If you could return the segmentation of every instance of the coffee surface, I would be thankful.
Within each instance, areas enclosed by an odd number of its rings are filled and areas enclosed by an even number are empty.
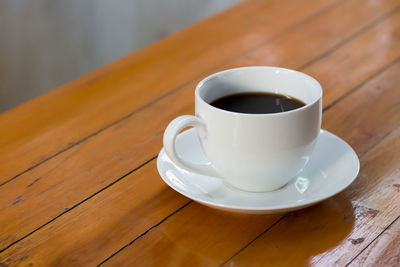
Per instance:
[[[241,113],[256,114],[261,114],[276,113],[288,111],[296,109],[305,106],[305,103],[295,98],[284,95],[272,93],[262,92],[249,92],[243,93],[234,94],[222,97],[215,100],[210,103],[214,107],[229,111]]]

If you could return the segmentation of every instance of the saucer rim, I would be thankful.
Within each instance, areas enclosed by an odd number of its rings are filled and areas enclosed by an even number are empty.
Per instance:
[[[160,157],[163,153],[166,154],[164,148],[161,149],[158,155],[157,160],[157,169],[163,181],[170,187],[177,192],[183,195],[188,198],[207,206],[221,209],[226,210],[242,212],[250,211],[257,212],[255,211],[273,212],[286,211],[308,207],[323,201],[336,195],[343,191],[353,183],[358,176],[360,169],[360,162],[359,158],[357,154],[351,146],[345,141],[339,137],[332,133],[324,129],[320,129],[319,135],[324,134],[330,135],[332,137],[337,141],[345,144],[355,157],[357,159],[356,164],[355,173],[353,177],[348,179],[344,185],[333,192],[321,198],[315,198],[309,199],[296,205],[272,205],[264,208],[260,207],[252,207],[236,205],[230,205],[222,204],[215,202],[211,202],[200,199],[181,190],[170,184],[169,180],[163,177],[160,165],[161,163]],[[268,194],[276,191],[259,192],[255,192],[241,191],[243,192],[256,195],[259,194]],[[188,132],[193,129],[189,129],[179,134],[189,134]],[[222,180],[222,178],[213,176],[206,176],[216,179]],[[221,186],[227,187],[223,181]],[[236,190],[240,191],[240,189],[236,189],[234,190],[230,188],[234,193]],[[284,187],[291,182],[290,180]]]

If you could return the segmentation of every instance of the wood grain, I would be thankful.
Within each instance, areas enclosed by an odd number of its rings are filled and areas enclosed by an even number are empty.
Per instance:
[[[359,255],[357,257],[349,266],[400,266],[400,222],[399,217],[386,229]]]
[[[92,266],[99,262],[99,258],[109,255],[119,249],[120,242],[126,243],[130,242],[131,237],[128,233],[138,236],[174,211],[179,209],[188,202],[186,198],[169,189],[165,184],[160,181],[155,165],[154,161],[109,188],[106,194],[98,194],[89,200],[94,205],[89,210],[83,209],[74,209],[73,216],[61,217],[38,232],[40,239],[26,239],[18,244],[23,245],[14,251],[13,256],[7,255],[9,250],[0,255],[0,263],[6,266],[24,265],[55,266],[68,266],[75,265],[84,266],[88,265]],[[53,247],[53,252],[43,249],[43,245]],[[47,237],[41,234],[47,231]],[[67,227],[71,231],[65,231]]]
[[[142,265],[155,259],[153,252],[162,253],[163,257],[157,258],[161,265],[171,265],[181,261],[189,265],[221,264],[235,254],[240,253],[226,264],[230,266],[281,266],[296,266],[314,263],[320,266],[335,264],[342,266],[362,249],[362,245],[353,245],[352,240],[363,238],[370,240],[376,236],[385,224],[396,216],[400,206],[400,196],[391,185],[393,179],[392,172],[399,172],[397,163],[400,158],[399,148],[400,142],[400,129],[398,129],[386,139],[362,158],[362,171],[356,183],[346,192],[319,205],[300,211],[291,213],[273,226],[281,216],[272,215],[266,218],[263,225],[250,222],[243,224],[238,220],[226,219],[224,214],[206,212],[199,204],[192,204],[115,256],[106,263],[114,266],[129,265]],[[384,101],[385,96],[395,100],[386,107],[391,108],[398,106],[400,95],[397,88],[400,78],[397,74],[400,70],[400,62],[329,110],[326,115],[342,113],[341,122],[351,120],[354,127],[371,131],[376,125],[374,120],[366,120],[353,115],[356,110],[364,110],[365,116],[378,117],[384,121],[381,115],[385,109],[368,109],[372,101]],[[347,131],[341,136],[346,139],[354,140],[353,146],[362,153],[368,149],[363,147],[362,133]],[[213,222],[223,221],[236,227],[227,234],[221,230],[227,226],[220,227],[221,232],[216,231],[213,224],[197,224],[192,222],[205,220]],[[380,133],[371,136],[371,146],[383,138]],[[398,203],[385,209],[381,203],[390,199]],[[397,121],[390,123],[391,127],[400,123],[400,107],[393,111],[397,114]],[[378,152],[382,154],[377,166],[372,159]],[[242,229],[257,229],[251,236]],[[379,129],[384,134],[392,130],[385,127]],[[321,255],[312,259],[309,257],[326,252],[326,257]],[[375,90],[377,83],[383,87],[380,91]],[[194,229],[205,236],[192,234]],[[251,245],[241,252],[244,243]],[[357,99],[357,106],[350,105]],[[326,119],[326,125],[330,126],[330,120]],[[379,194],[375,191],[386,188]],[[379,200],[380,204],[370,204]],[[368,196],[375,199],[367,201]],[[336,251],[334,255],[328,253]]]
[[[228,64],[224,68],[245,65],[278,65],[290,68],[296,68],[318,79],[323,86],[324,90],[323,106],[328,108],[357,85],[359,80],[366,80],[374,74],[377,69],[382,69],[389,63],[399,57],[400,41],[399,35],[400,29],[399,21],[400,17],[398,8],[393,9],[388,13],[392,15],[389,19],[385,16],[378,18],[373,15],[377,2],[366,9],[356,7],[366,3],[350,1],[322,14],[315,20],[303,24],[298,30],[284,35],[252,51]],[[362,28],[359,23],[361,18],[369,21],[368,26]],[[331,47],[335,48],[321,55],[321,47]],[[349,27],[360,28],[359,32],[344,30]],[[336,70],[336,74],[332,73],[332,65],[343,67]],[[303,60],[310,56],[318,62]],[[354,41],[348,42],[354,35],[358,36]],[[374,20],[367,19],[372,16]],[[343,38],[337,38],[333,36],[340,36]],[[346,15],[351,13],[353,16]]]
[[[115,204],[113,199],[119,195],[119,185],[124,179],[60,217],[56,220],[0,254],[0,262],[13,262],[23,264],[33,263],[43,265],[53,263],[69,265],[75,260],[90,265],[97,264],[112,254],[108,247],[121,248],[133,241],[135,242],[110,259],[106,264],[119,265],[140,265],[157,260],[157,265],[173,265],[178,262],[198,265],[222,263],[278,220],[283,215],[270,215],[260,216],[238,215],[220,212],[192,203],[135,241],[141,232],[136,228],[121,227],[119,231],[108,232],[110,225],[100,218],[108,218],[103,212],[113,211],[113,219],[120,222],[128,213],[134,215],[142,210],[126,210]],[[354,127],[372,131],[375,127],[375,120],[364,120],[352,115],[355,109],[365,109],[365,116],[375,117],[382,113],[381,109],[367,109],[372,101],[386,101],[387,107],[397,114],[395,122],[389,121],[385,127],[378,127],[381,131],[371,137],[371,146],[382,139],[382,135],[390,131],[389,126],[393,126],[400,121],[400,106],[396,102],[400,93],[396,88],[400,78],[396,75],[400,69],[400,63],[397,63],[344,100],[330,109],[326,114],[337,114],[339,111],[345,115],[341,117],[343,121],[352,120]],[[300,212],[291,223],[295,224],[298,217],[303,226],[310,226],[313,230],[307,234],[317,234],[320,228],[331,234],[321,246],[320,253],[338,244],[351,232],[357,217],[353,212],[360,214],[359,223],[366,224],[372,214],[366,206],[356,206],[344,196],[340,196],[305,211],[310,218]],[[169,190],[158,176],[153,161],[139,170],[145,173],[152,172],[151,176],[135,172],[129,176],[132,181],[136,180],[137,175],[142,176],[152,185]],[[353,140],[356,148],[363,146],[362,133],[348,131],[342,138]],[[174,211],[176,207],[176,199],[172,198],[160,204],[158,209]],[[397,158],[393,156],[393,151],[398,152],[391,142],[393,150],[388,156],[393,157],[391,162],[384,158],[388,165],[382,165],[382,172],[387,171],[389,167],[396,168]],[[91,245],[99,240],[108,240],[107,246],[101,247],[84,246],[83,253],[80,244],[90,241]],[[135,215],[148,224],[163,218],[147,215],[151,218]],[[132,187],[127,195],[140,195],[143,187]],[[320,222],[327,224],[326,228],[312,226],[311,222],[320,220],[315,217],[325,218]],[[366,181],[365,192],[373,194],[375,189],[370,181]],[[383,147],[379,145],[371,152],[374,156]],[[284,218],[281,222],[271,229],[277,229],[288,218]],[[356,97],[359,105],[349,105]],[[382,90],[376,90],[377,83],[382,86]],[[86,229],[75,234],[74,229]],[[396,140],[397,135],[387,140]],[[342,220],[347,213],[348,219]],[[137,205],[135,200],[130,205]],[[164,253],[156,258],[157,253]],[[388,95],[391,101],[385,100]],[[127,237],[132,238],[126,243]],[[149,228],[142,228],[143,232]],[[317,244],[316,240],[311,246]],[[100,196],[104,201],[99,201]],[[158,198],[153,197],[150,201]]]
[[[161,146],[161,135],[167,124],[173,118],[182,114],[193,113],[193,90],[195,81],[143,110],[105,130],[97,135],[55,157],[20,177],[12,182],[0,187],[0,212],[5,215],[0,218],[0,224],[4,230],[0,234],[0,244],[3,249],[59,215],[63,214],[70,208],[79,203],[142,164],[157,154]],[[323,63],[332,65],[330,73],[323,73],[325,77],[334,77],[338,69],[349,72],[353,69],[347,62],[352,62],[353,56],[349,57],[344,66],[335,57],[349,53],[347,46],[353,47],[352,42],[358,42],[360,50],[373,46],[379,39],[379,31],[372,30],[368,42],[359,43],[359,38],[364,38],[364,35],[351,41],[329,56],[330,60]],[[333,41],[340,42],[339,38],[340,34],[349,35],[359,29],[359,24],[352,27],[344,27],[342,33],[336,32],[331,39],[325,39],[327,48]],[[393,54],[400,53],[400,49],[394,44],[387,51]],[[353,82],[361,83],[368,73],[356,77]],[[318,39],[320,30],[313,36],[305,36],[304,44],[310,38]],[[330,12],[337,13],[335,8],[325,13],[334,20],[335,16],[329,16]],[[287,34],[298,40],[297,35],[290,30]],[[376,66],[387,62],[382,63],[381,58],[376,58]],[[327,32],[333,23],[325,22]],[[392,16],[387,19],[395,23],[396,17]],[[370,9],[371,14],[377,13],[377,9]],[[348,11],[355,7],[351,3],[348,7]],[[298,61],[299,65],[305,64],[305,57],[303,61]],[[320,23],[306,24],[311,27]],[[314,17],[319,23],[320,16]],[[298,31],[306,31],[301,26]],[[332,89],[325,87],[325,92]],[[174,106],[169,103],[180,103]],[[189,99],[182,103],[181,99]],[[358,62],[358,56],[353,59]],[[65,197],[57,199],[58,195]],[[286,58],[280,63],[284,64]],[[350,13],[351,18],[355,13]],[[397,38],[393,42],[398,42]],[[298,56],[303,58],[303,54]],[[343,11],[342,6],[339,10]],[[98,152],[101,147],[101,153]]]
[[[324,10],[339,2],[335,0],[291,0],[290,4],[279,0],[258,1],[257,0],[240,4],[228,10],[183,30],[117,61],[111,64],[5,113],[0,115],[0,184],[24,172],[57,154],[83,141],[119,120],[132,114],[149,103],[173,90],[199,77],[222,62],[262,43],[283,31]]]
[[[362,158],[361,170],[357,180],[352,186],[338,197],[331,199],[333,205],[340,208],[340,213],[335,213],[318,206],[314,208],[319,210],[306,209],[287,217],[269,231],[254,241],[245,249],[227,263],[228,266],[242,265],[250,261],[261,266],[270,261],[283,266],[291,266],[295,262],[301,265],[316,265],[320,266],[333,265],[343,266],[349,262],[390,223],[399,216],[400,206],[400,197],[394,185],[400,174],[398,164],[400,156],[400,111],[395,106],[399,107],[400,92],[398,91],[400,63],[398,63],[366,85],[367,90],[359,90],[347,98],[340,102],[326,113],[324,118],[327,128],[340,124],[343,135],[351,137],[347,139],[352,141],[355,148],[360,151],[360,146],[366,148],[364,144],[369,143],[370,147],[374,145],[374,140],[384,138],[385,134],[395,129],[382,143],[372,149]],[[352,112],[339,112],[337,111],[351,108]],[[392,205],[385,205],[389,200]],[[295,239],[302,242],[293,242]]]
[[[317,265],[346,264],[355,258],[354,263],[385,233],[385,229],[399,216],[400,204],[398,192],[400,132],[399,78],[400,64],[400,15],[397,1],[301,1],[293,0],[290,5],[277,1],[258,1],[245,3],[179,33],[0,116],[0,183],[10,181],[0,186],[0,250],[0,265],[95,265],[106,259],[107,265],[201,265],[220,264],[234,256],[226,265],[274,264],[291,265],[312,264]],[[193,89],[198,80],[208,73],[229,67],[258,64],[283,66],[301,69],[320,80],[324,88],[324,127],[348,141],[362,157],[362,170],[355,184],[343,193],[319,205],[295,213],[259,216],[239,215],[220,212],[192,203],[166,186],[156,172],[154,157],[161,146],[161,137],[166,124],[177,115],[193,113]],[[14,174],[36,165],[15,179],[9,180]],[[393,250],[382,255],[395,255]]]

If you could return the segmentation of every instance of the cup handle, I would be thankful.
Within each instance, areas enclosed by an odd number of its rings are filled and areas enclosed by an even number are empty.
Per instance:
[[[198,164],[189,162],[181,158],[176,152],[175,145],[176,137],[184,128],[189,127],[196,127],[201,137],[206,137],[206,126],[203,120],[197,117],[189,115],[183,115],[172,120],[165,130],[163,138],[163,143],[165,151],[171,160],[178,166],[185,169],[205,175],[210,176],[214,176],[218,177],[218,175],[214,168],[210,162],[206,164]]]

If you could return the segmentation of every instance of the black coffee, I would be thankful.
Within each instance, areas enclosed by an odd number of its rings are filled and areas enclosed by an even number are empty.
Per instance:
[[[210,103],[213,106],[224,110],[241,113],[258,114],[276,113],[293,110],[301,107],[305,106],[305,103],[295,98],[284,95],[272,93],[260,92],[250,92],[248,93],[241,93],[225,96],[221,98],[215,100]]]

